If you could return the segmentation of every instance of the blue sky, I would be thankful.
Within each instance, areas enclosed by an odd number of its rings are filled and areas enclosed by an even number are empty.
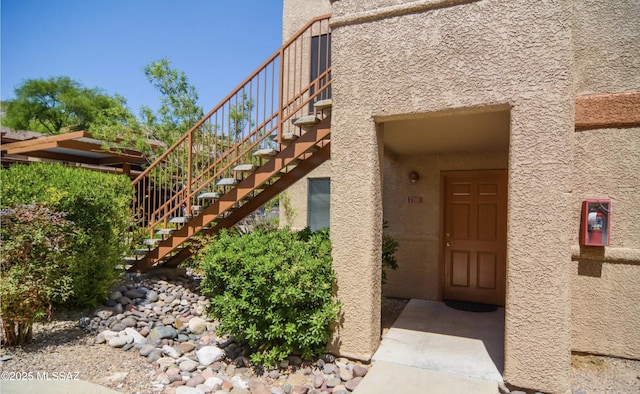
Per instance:
[[[282,32],[282,1],[278,0],[42,0],[1,0],[1,99],[6,100],[14,97],[13,89],[27,79],[67,76],[90,88],[100,88],[110,95],[118,93],[127,99],[128,107],[137,114],[140,106],[147,105],[155,109],[159,106],[158,94],[144,76],[142,68],[152,61],[165,57],[170,60],[173,68],[183,71],[199,93],[199,103],[207,112],[280,47]]]

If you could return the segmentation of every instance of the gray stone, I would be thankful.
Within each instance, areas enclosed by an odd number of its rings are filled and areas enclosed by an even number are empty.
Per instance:
[[[174,365],[176,360],[170,357],[162,357],[156,361],[160,367],[163,369],[161,370],[165,370],[171,366]]]
[[[108,340],[108,345],[112,347],[118,348],[122,347],[134,339],[126,335],[122,336],[114,337]]]
[[[141,289],[133,289],[126,291],[123,295],[131,299],[140,298],[145,297],[145,292]]]
[[[292,355],[288,357],[288,360],[291,366],[292,365],[297,366],[302,364],[302,360],[303,361],[301,357],[293,355]]]
[[[285,392],[282,388],[278,387],[274,387],[272,388],[271,389],[271,394],[285,394]]]
[[[234,393],[236,389],[247,390],[249,389],[249,382],[248,382],[241,377],[236,375],[231,378],[231,382],[234,388]]]
[[[140,349],[139,351],[140,355],[145,357],[147,356],[153,351],[157,349],[154,345],[150,344],[144,344]]]
[[[203,319],[199,317],[194,317],[189,320],[188,325],[189,331],[194,334],[199,335],[203,333],[206,329],[206,321]]]
[[[149,334],[149,337],[153,340],[172,338],[176,338],[178,335],[177,331],[173,327],[165,326],[159,326],[152,329]]]
[[[147,357],[147,361],[149,362],[153,362],[156,361],[162,357],[162,353],[160,349],[153,349],[155,350],[151,351]]]
[[[120,322],[116,321],[111,327],[111,331],[112,330],[117,332],[122,331],[127,328],[127,326]]]
[[[119,291],[114,291],[109,295],[109,299],[114,301],[122,297],[122,293]]]
[[[135,327],[137,323],[137,321],[135,318],[131,317],[126,317],[126,318],[122,320],[122,324],[123,324],[127,327]]]
[[[182,354],[182,351],[179,349],[168,345],[164,345],[162,348],[162,352],[166,355],[175,359],[179,358]]]
[[[275,370],[271,370],[273,371],[269,371],[268,376],[269,378],[274,379],[279,379],[280,375],[279,371]]]
[[[113,308],[114,313],[117,314],[123,313],[124,309],[122,305],[123,304],[118,303],[117,302]]]
[[[345,386],[347,390],[351,391],[355,390],[355,389],[361,381],[362,381],[363,377],[356,377],[350,380],[345,383]]]
[[[151,290],[147,292],[146,297],[146,302],[149,303],[153,303],[157,301],[158,301],[159,297],[158,293],[156,291],[152,290]]]
[[[328,363],[324,365],[323,369],[323,373],[327,374],[331,374],[334,373],[335,369],[335,365],[330,363]]]
[[[324,384],[324,380],[322,376],[318,375],[319,376],[315,376],[314,381],[314,386],[315,388],[319,388]]]
[[[325,382],[327,387],[332,388],[333,388],[341,384],[342,382],[340,378],[334,377],[329,379]]]
[[[146,343],[146,338],[139,333],[133,328],[129,327],[126,327],[124,331],[126,335],[131,336],[133,339],[133,343],[138,344],[142,344]]]
[[[98,310],[95,315],[101,319],[103,320],[107,320],[109,317],[113,316],[113,311],[111,310]]]
[[[225,352],[221,349],[216,346],[204,346],[195,353],[199,361],[202,365],[207,366],[217,361],[222,360],[225,356]]]
[[[221,378],[217,377],[209,377],[204,383],[205,385],[211,388],[212,391],[220,389],[222,387],[223,381]]]
[[[191,360],[183,360],[179,365],[179,367],[181,371],[192,372],[197,369],[198,365],[198,362]]]

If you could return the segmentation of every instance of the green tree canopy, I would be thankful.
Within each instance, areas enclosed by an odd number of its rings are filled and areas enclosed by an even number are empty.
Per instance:
[[[170,62],[166,57],[152,62],[143,68],[146,79],[160,92],[160,106],[156,115],[148,106],[144,106],[141,111],[141,115],[147,128],[154,130],[158,138],[164,141],[168,144],[172,143],[191,128],[195,123],[203,117],[203,109],[197,105],[198,95],[195,87],[189,83],[185,73],[172,68]]]
[[[16,98],[5,102],[5,114],[2,121],[3,125],[16,130],[28,130],[40,132],[51,135],[59,134],[71,131],[88,130],[91,126],[105,124],[112,128],[117,125],[121,130],[131,126],[135,121],[135,116],[126,108],[126,100],[119,95],[109,96],[100,89],[96,88],[88,88],[68,77],[63,76],[44,79],[30,79],[14,90]]]

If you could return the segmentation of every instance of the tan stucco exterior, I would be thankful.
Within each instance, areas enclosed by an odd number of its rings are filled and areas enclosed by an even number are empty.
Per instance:
[[[572,266],[572,311],[571,316],[572,350],[640,359],[640,232],[640,127],[625,127],[584,130],[575,133],[575,160],[573,182],[572,224],[574,228],[578,227],[580,202],[587,198],[610,198],[612,202],[612,229],[610,246],[603,248],[579,248],[575,230],[571,239],[575,254]],[[575,96],[640,92],[640,2],[630,1],[604,2],[575,1],[573,43],[574,41]],[[640,105],[635,104],[635,116],[640,112]],[[606,112],[591,108],[591,113]],[[579,257],[588,257],[580,261]]]
[[[345,305],[332,350],[349,357],[369,359],[378,346],[380,307],[380,247],[383,217],[390,225],[386,231],[400,242],[398,271],[388,273],[385,295],[441,300],[440,225],[441,171],[483,169],[508,169],[508,213],[504,381],[516,386],[561,393],[568,392],[571,350],[640,359],[640,215],[640,125],[576,130],[576,96],[640,92],[640,4],[634,1],[597,2],[587,1],[546,2],[483,0],[345,0],[325,1],[285,0],[285,33],[305,23],[297,10],[288,15],[290,8],[304,9],[304,17],[332,12],[332,160],[319,173],[331,176],[331,231],[338,296]],[[578,241],[581,202],[588,198],[611,198],[613,207],[611,243],[609,247],[579,248]],[[466,115],[491,113],[501,120],[494,133],[480,127]],[[292,205],[299,208],[306,204],[306,184],[304,179],[290,190]],[[420,180],[412,184],[407,177],[410,170],[420,173]],[[410,196],[421,196],[420,203],[408,202]]]

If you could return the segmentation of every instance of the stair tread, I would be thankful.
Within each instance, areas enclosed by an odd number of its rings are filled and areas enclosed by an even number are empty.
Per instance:
[[[138,256],[145,255],[147,254],[149,250],[147,249],[135,249],[133,252],[134,256]]]
[[[185,223],[189,221],[189,218],[187,217],[175,217],[169,220],[170,223],[178,224]]]
[[[200,199],[216,199],[220,198],[220,194],[216,192],[207,192],[205,193],[199,194],[197,198]]]
[[[152,239],[145,239],[141,242],[145,245],[147,245],[152,246],[157,244],[161,242],[163,240],[161,239],[156,238]]]
[[[258,167],[252,164],[241,164],[232,168],[232,171],[244,172],[248,172],[253,171]]]
[[[270,148],[265,148],[263,149],[258,150],[252,154],[254,155],[252,156],[261,157],[275,156],[278,152],[277,150]]]
[[[291,124],[298,126],[307,126],[314,125],[318,123],[321,120],[314,115],[310,115],[308,116],[304,116],[293,120]]]
[[[332,107],[332,99],[323,99],[325,100],[320,100],[315,103],[314,106],[315,108],[320,110]]]
[[[157,229],[155,233],[159,235],[168,235],[173,233],[174,231],[175,233],[175,229],[170,229],[167,228],[163,229]]]
[[[222,178],[217,180],[216,180],[215,184],[219,186],[232,186],[237,184],[238,182],[239,181],[235,178]]]

